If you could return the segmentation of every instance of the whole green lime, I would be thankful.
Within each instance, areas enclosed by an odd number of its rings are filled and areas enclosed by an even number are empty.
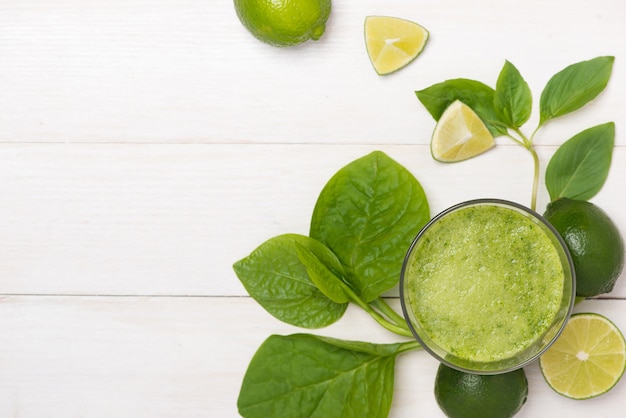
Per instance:
[[[508,373],[493,375],[480,375],[462,372],[441,364],[438,370],[435,382],[435,398],[442,411],[450,418],[508,418],[514,416],[522,407],[527,399],[528,391],[528,385],[525,373],[521,368]]]
[[[624,267],[624,244],[621,234],[606,212],[591,202],[562,198],[548,204],[544,217],[551,223],[563,238],[571,254],[576,275],[576,292],[578,296],[588,297],[610,292],[613,288]]]
[[[258,39],[271,45],[281,47],[297,45],[310,39],[317,40],[322,36],[325,30],[325,26],[331,10],[331,0],[234,0],[235,9],[239,18],[245,27]]]

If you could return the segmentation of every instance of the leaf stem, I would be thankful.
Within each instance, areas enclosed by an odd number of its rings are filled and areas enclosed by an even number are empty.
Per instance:
[[[372,308],[369,304],[365,302],[350,288],[347,285],[344,289],[352,301],[364,310],[377,322],[386,329],[399,335],[409,337],[413,337],[412,333],[408,329],[408,327],[402,327],[394,323],[390,322]]]
[[[509,134],[505,135],[510,139],[517,143],[519,145],[526,148],[526,145],[524,141],[513,136]]]
[[[537,131],[538,127],[533,133],[530,138],[526,137],[523,133],[519,128],[515,128],[514,131],[521,139],[516,138],[509,134],[508,137],[514,141],[521,145],[529,151],[533,159],[533,179],[531,197],[531,202],[530,207],[533,211],[537,209],[536,208],[538,189],[540,170],[540,164],[538,156],[534,148],[533,143],[533,138]]]
[[[530,208],[534,211],[536,210],[537,198],[538,191],[539,175],[539,165],[540,165],[538,156],[532,145],[529,149],[529,150],[533,158],[534,168],[533,182],[531,200],[531,204]]]
[[[409,351],[424,348],[416,341],[408,341],[410,342],[403,343],[398,351],[398,355],[399,354]]]
[[[532,133],[530,137],[531,144],[536,134],[543,125],[541,122],[535,129]]]
[[[367,304],[362,304],[364,305],[359,305],[377,322],[386,329],[399,335],[409,337],[413,337],[413,334],[409,330],[390,322],[383,317],[375,311]]]
[[[405,318],[400,315],[381,297],[380,297],[371,302],[372,306],[379,310],[382,314],[386,316],[390,319],[396,324],[402,327],[407,327],[406,323]]]

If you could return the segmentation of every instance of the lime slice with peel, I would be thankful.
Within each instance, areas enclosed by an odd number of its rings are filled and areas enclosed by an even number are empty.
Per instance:
[[[368,16],[365,20],[365,40],[368,55],[376,72],[380,75],[390,74],[404,67],[414,60],[422,51],[429,37],[429,32],[417,23],[395,17],[379,16]]]
[[[617,327],[604,316],[592,313],[573,314],[557,341],[540,357],[540,367],[547,384],[558,393],[566,397],[576,399],[587,399],[601,395],[613,388],[620,379],[626,368],[626,344],[623,336]]]
[[[480,118],[471,108],[460,101],[457,100],[448,106],[437,122],[431,141],[431,152],[434,159],[443,162],[456,162],[468,159],[483,153],[494,146],[495,142],[493,136]]]

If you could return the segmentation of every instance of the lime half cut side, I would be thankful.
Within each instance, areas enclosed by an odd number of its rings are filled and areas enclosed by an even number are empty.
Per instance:
[[[465,160],[476,156],[483,153],[493,147],[495,144],[494,138],[479,116],[468,106],[458,99],[448,106],[437,122],[431,141],[431,152],[434,159],[443,162],[456,162]]]
[[[422,51],[429,37],[429,32],[417,23],[399,18],[383,16],[368,16],[365,20],[365,40],[367,52],[375,71],[380,75],[386,75],[397,71],[412,62]]]
[[[540,365],[541,371],[548,385],[559,394],[572,399],[588,399],[604,394],[614,387],[622,376],[626,367],[626,344],[623,336],[619,329],[609,320],[604,316],[594,313],[581,313],[572,315],[558,340],[540,357]]]

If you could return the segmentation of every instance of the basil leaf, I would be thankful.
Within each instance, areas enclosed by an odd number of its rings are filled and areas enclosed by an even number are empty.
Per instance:
[[[347,294],[344,290],[345,283],[334,273],[327,268],[315,255],[312,251],[300,244],[296,242],[296,249],[298,257],[305,267],[310,278],[320,291],[330,299],[337,303],[345,303],[349,302],[349,298]]]
[[[498,119],[512,129],[516,129],[522,126],[530,117],[532,108],[532,100],[531,91],[528,85],[514,65],[508,61],[506,61],[499,75],[495,89],[494,106]]]
[[[540,126],[550,119],[572,112],[582,107],[600,94],[607,85],[611,75],[614,57],[610,56],[604,56],[570,65],[553,76],[548,82],[541,95],[540,102]]]
[[[553,155],[546,169],[545,179],[551,202],[561,198],[566,198],[582,200],[588,200],[600,191],[607,177],[611,162],[614,144],[615,130],[614,123],[610,122],[587,129],[576,135],[561,145]]]
[[[261,345],[251,361],[244,377],[237,402],[239,413],[245,418],[290,417],[326,418],[331,417],[378,418],[388,416],[393,394],[395,359],[407,344],[375,344],[360,342],[346,341],[306,334],[296,334],[286,336],[272,335]]]
[[[437,122],[448,106],[457,100],[461,101],[472,109],[483,121],[493,136],[497,136],[505,134],[506,130],[498,119],[494,107],[494,99],[495,91],[490,87],[478,81],[460,78],[445,81],[431,86],[420,91],[415,92],[417,97]]]
[[[281,321],[304,328],[319,328],[332,324],[344,315],[348,303],[339,304],[334,302],[321,292],[308,275],[307,269],[298,256],[297,244],[307,248],[332,271],[341,271],[342,267],[336,256],[320,242],[306,236],[294,234],[285,234],[270,239],[262,244],[247,257],[235,263],[233,267],[238,277],[250,295],[268,312]]]
[[[430,216],[428,202],[420,184],[408,170],[379,150],[352,162],[338,171],[328,182],[319,196],[312,216],[310,236],[322,242],[337,255],[346,273],[346,281],[361,299],[369,303],[398,283],[402,262],[411,242]]]

